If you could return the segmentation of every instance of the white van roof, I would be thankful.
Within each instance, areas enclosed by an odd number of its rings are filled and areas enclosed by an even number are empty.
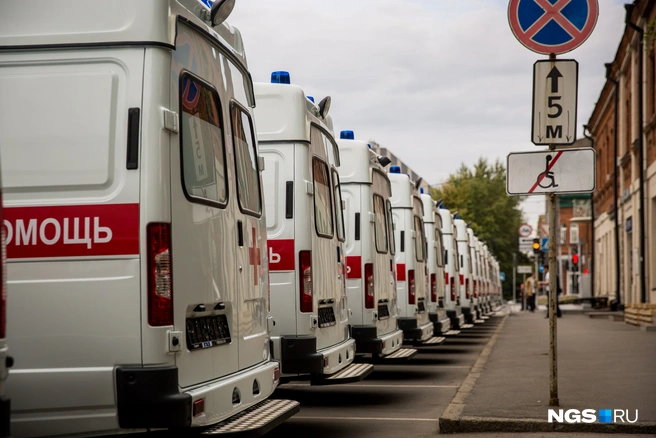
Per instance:
[[[458,218],[454,219],[454,223],[456,227],[458,235],[458,240],[461,241],[468,241],[468,233],[467,228],[468,230],[467,224],[464,220],[458,217]]]
[[[435,223],[436,219],[436,207],[435,202],[429,194],[424,193],[420,195],[423,205],[424,213],[424,217],[423,219],[425,223]]]
[[[390,201],[393,208],[413,208],[413,195],[417,194],[416,189],[414,184],[406,174],[394,173],[388,173],[388,177],[390,181],[392,189],[392,196],[390,197]]]
[[[451,214],[449,210],[445,208],[438,208],[438,212],[440,215],[442,219],[443,226],[443,230],[447,230],[448,231],[453,229],[453,219]],[[450,234],[452,233],[447,232],[443,234]]]
[[[86,45],[154,45],[174,49],[177,32],[177,17],[192,25],[198,26],[223,43],[243,65],[247,66],[243,43],[239,31],[225,23],[213,28],[200,17],[209,17],[209,9],[207,0],[108,0],[104,1],[66,0],[66,11],[62,11],[62,3],[49,0],[31,0],[3,2],[0,18],[0,50],[35,48],[60,47]]]
[[[256,99],[255,115],[259,141],[295,141],[310,142],[310,125],[314,123],[334,135],[332,120],[329,115],[324,119],[319,118],[319,107],[307,98],[302,88],[293,84],[267,83],[255,83],[254,88]]]
[[[384,169],[379,163],[376,155],[369,147],[368,143],[360,140],[350,139],[341,139],[337,141],[340,152],[341,165],[339,171],[341,183],[360,183],[367,184],[372,182],[371,169],[377,169],[384,173]],[[351,131],[342,131],[346,133]]]

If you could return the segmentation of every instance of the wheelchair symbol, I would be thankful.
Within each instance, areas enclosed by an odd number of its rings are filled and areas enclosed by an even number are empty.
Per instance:
[[[552,155],[547,155],[546,158],[545,171],[539,174],[536,182],[541,188],[546,189],[554,187],[554,188],[559,186],[555,183],[554,172],[549,170],[549,165],[552,159]],[[545,179],[551,180],[547,185],[543,185]]]

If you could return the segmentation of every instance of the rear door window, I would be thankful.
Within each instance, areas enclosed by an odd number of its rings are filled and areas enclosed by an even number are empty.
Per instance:
[[[233,102],[231,109],[231,120],[237,181],[237,195],[240,208],[242,212],[260,217],[262,211],[260,182],[258,168],[258,159],[256,151],[254,132],[252,126],[252,122],[249,114],[237,104]]]
[[[313,175],[315,226],[317,234],[321,237],[332,238],[334,232],[333,215],[331,197],[331,187],[328,166],[325,162],[317,158],[313,158]]]
[[[338,172],[332,171],[334,192],[335,208],[336,217],[337,225],[337,234],[340,241],[345,241],[345,232],[342,202],[340,183],[339,177],[337,173]]]
[[[394,226],[392,212],[391,204],[389,200],[387,200],[387,219],[389,234],[389,243],[390,251],[391,255],[395,255],[395,245]]]
[[[194,202],[223,206],[227,203],[228,194],[226,181],[225,154],[222,120],[218,94],[211,86],[190,75],[182,75],[180,90],[182,163],[183,171],[183,187],[187,198]]]
[[[444,263],[443,257],[444,253],[444,251],[442,243],[442,235],[440,230],[436,228],[435,231],[435,240],[436,244],[435,247],[436,255],[435,253],[436,259],[436,265],[439,267],[443,267]]]
[[[387,224],[388,220],[385,208],[385,202],[380,195],[374,195],[373,199],[374,203],[375,227],[374,225],[376,250],[380,253],[384,254],[388,252],[388,226]]]
[[[414,228],[415,234],[416,260],[421,262],[425,260],[425,240],[422,220],[420,217],[415,215],[414,218]]]

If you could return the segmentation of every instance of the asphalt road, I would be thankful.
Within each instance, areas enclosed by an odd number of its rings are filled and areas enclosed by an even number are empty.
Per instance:
[[[501,318],[491,318],[484,323],[464,331],[457,337],[448,338],[444,344],[433,347],[418,347],[420,353],[403,364],[391,365],[375,365],[375,371],[362,382],[343,385],[312,387],[306,382],[297,382],[281,385],[272,397],[298,400],[301,404],[301,412],[266,435],[267,438],[287,438],[291,437],[334,438],[381,438],[390,437],[415,438],[433,436],[438,432],[438,418],[448,405],[495,330]]]

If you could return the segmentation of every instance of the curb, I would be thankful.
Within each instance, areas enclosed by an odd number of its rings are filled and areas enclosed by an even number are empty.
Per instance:
[[[545,420],[536,419],[463,416],[462,414],[466,406],[466,400],[471,393],[491,353],[493,347],[509,315],[507,313],[497,328],[451,402],[439,419],[439,434],[446,434],[492,432],[509,432],[520,433],[543,432],[583,433],[587,432],[594,433],[652,434],[656,434],[656,423],[650,422],[627,424],[578,423],[574,424],[560,423],[549,423]]]

